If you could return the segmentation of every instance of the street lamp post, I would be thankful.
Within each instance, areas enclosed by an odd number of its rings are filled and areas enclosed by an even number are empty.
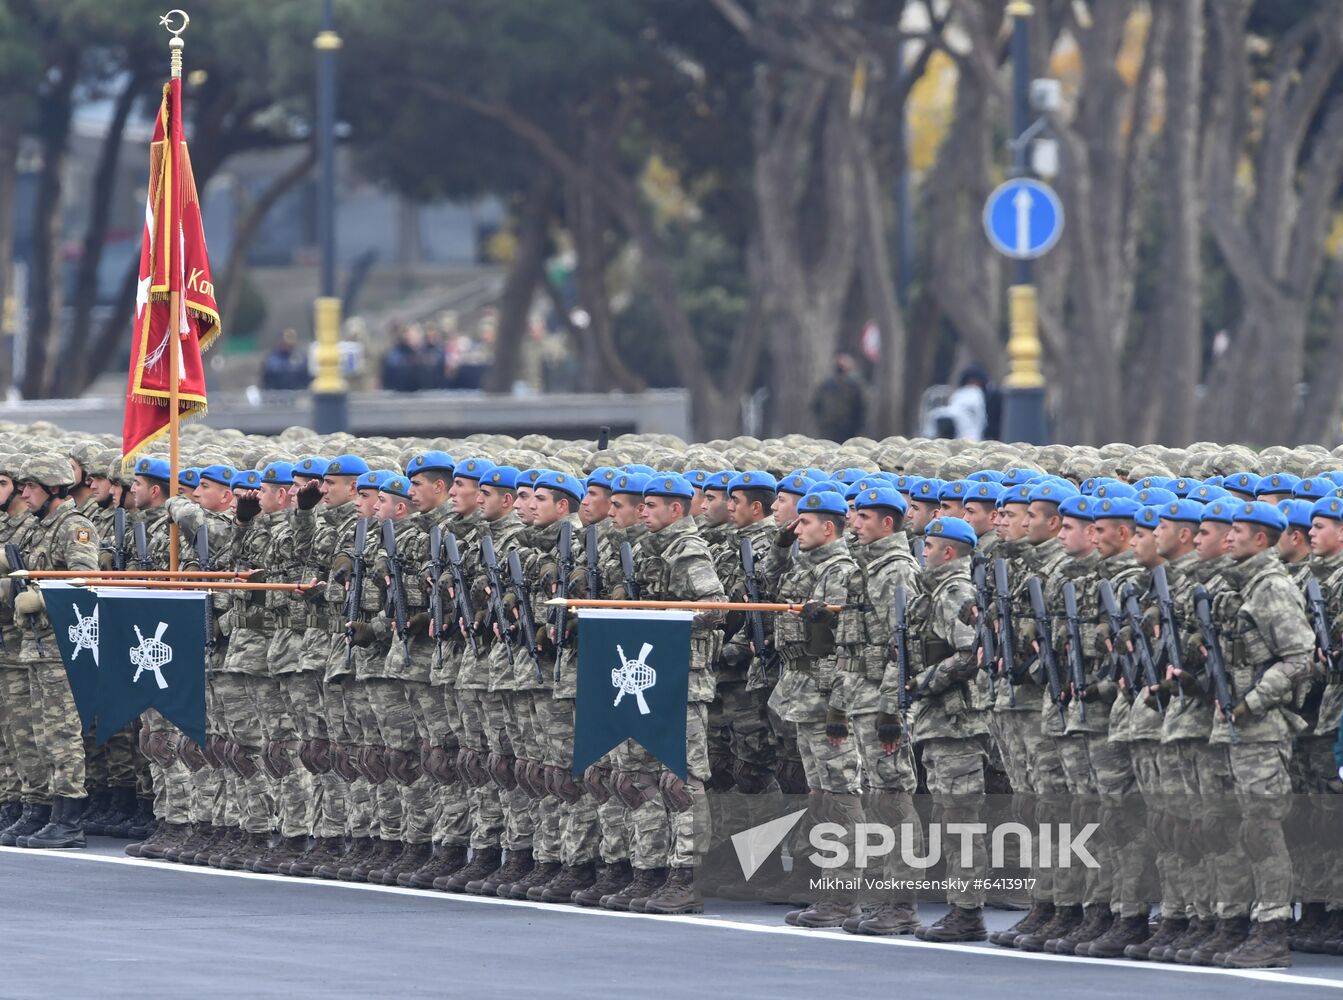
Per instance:
[[[341,301],[336,292],[335,143],[337,85],[336,78],[336,57],[342,42],[334,27],[333,0],[323,0],[321,28],[313,43],[317,54],[317,109],[316,137],[319,166],[317,216],[320,256],[320,287],[314,313],[316,376],[312,384],[314,429],[323,434],[344,431],[348,428],[347,386],[340,367]]]
[[[1044,380],[1041,369],[1041,346],[1038,329],[1037,291],[1033,281],[1031,259],[1019,259],[1014,262],[1014,281],[1009,290],[1009,373],[1004,383],[1001,437],[1005,440],[1039,444],[1047,443],[1048,433],[1044,400]],[[1029,0],[1011,0],[1006,8],[1013,21],[1013,131],[1015,136],[1013,166],[1014,177],[1030,175],[1028,155],[1029,141],[1027,134],[1034,127],[1030,92],[1031,78],[1030,19],[1034,11]]]

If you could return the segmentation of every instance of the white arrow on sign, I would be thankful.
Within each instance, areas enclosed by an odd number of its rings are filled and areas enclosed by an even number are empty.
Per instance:
[[[1031,251],[1031,234],[1030,227],[1031,213],[1034,199],[1028,188],[1021,187],[1013,197],[1013,203],[1016,213],[1016,247],[1017,253],[1024,257],[1029,255]]]

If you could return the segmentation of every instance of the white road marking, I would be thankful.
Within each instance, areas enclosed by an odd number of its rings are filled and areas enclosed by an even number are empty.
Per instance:
[[[12,847],[0,847],[0,854],[147,868],[161,872],[262,881],[328,889],[393,894],[428,901],[519,907],[557,914],[585,915],[594,917],[672,922],[704,928],[728,929],[755,933],[800,936],[812,941],[819,940],[861,945],[923,949],[992,958],[1115,967],[1135,971],[1152,971],[1181,974],[1226,976],[1285,985],[1296,985],[1343,989],[1343,980],[1271,970],[1239,970],[1140,962],[1123,959],[1100,959],[1025,952],[976,944],[947,944],[923,941],[909,937],[876,937],[792,927],[784,924],[769,925],[705,915],[666,915],[626,912],[487,897],[397,887],[231,871],[80,851],[35,851]]]

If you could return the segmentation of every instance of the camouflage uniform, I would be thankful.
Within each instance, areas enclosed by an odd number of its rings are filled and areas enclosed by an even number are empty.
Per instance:
[[[20,783],[20,799],[26,805],[49,805],[51,800],[48,767],[40,752],[36,736],[40,723],[36,716],[38,702],[34,690],[32,673],[20,654],[26,629],[23,623],[15,621],[11,601],[7,601],[0,610],[0,628],[3,632],[4,648],[0,653],[0,720],[3,724],[6,744],[11,747]],[[6,514],[0,524],[0,544],[14,543],[25,552],[41,523],[27,512],[16,518]]]

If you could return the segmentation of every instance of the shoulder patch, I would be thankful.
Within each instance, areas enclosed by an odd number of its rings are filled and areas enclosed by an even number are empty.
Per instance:
[[[92,532],[90,528],[81,527],[76,529],[75,536],[78,543],[90,543],[92,540]]]

